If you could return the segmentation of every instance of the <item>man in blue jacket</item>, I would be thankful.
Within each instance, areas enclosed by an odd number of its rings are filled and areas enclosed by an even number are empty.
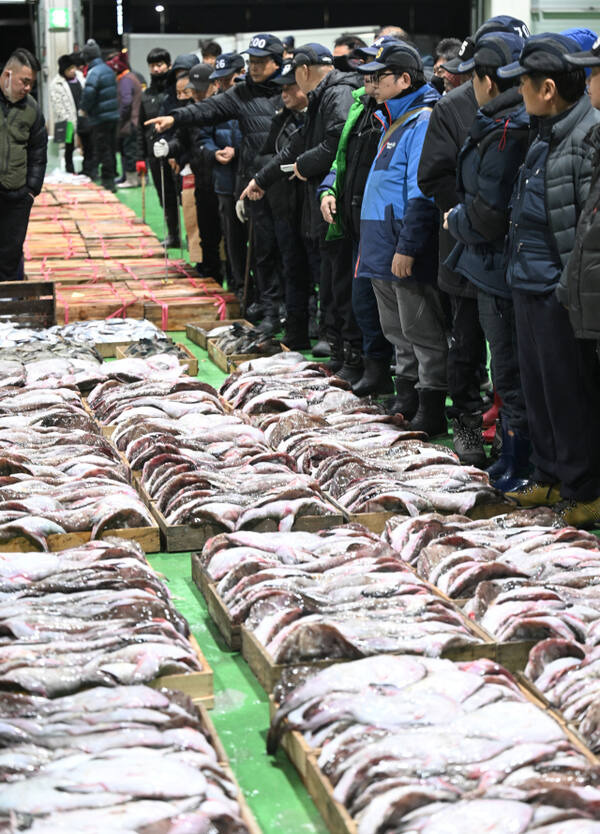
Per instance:
[[[86,42],[81,54],[89,67],[80,105],[80,115],[87,116],[93,137],[94,169],[98,167],[103,187],[111,191],[115,192],[117,131],[119,112],[116,77],[114,71],[102,60],[100,49],[95,40],[91,39]]]
[[[397,375],[411,389],[417,409],[410,425],[431,435],[446,433],[445,403],[447,383],[446,372],[448,346],[446,317],[437,283],[437,243],[439,216],[433,201],[424,196],[417,183],[417,170],[432,108],[440,96],[425,80],[422,60],[417,50],[408,43],[399,42],[382,45],[374,60],[359,67],[361,72],[370,74],[375,84],[375,97],[382,106],[374,115],[381,122],[382,137],[366,183],[361,213],[359,252],[356,267],[357,277],[371,279],[376,296],[383,334],[396,347]]]

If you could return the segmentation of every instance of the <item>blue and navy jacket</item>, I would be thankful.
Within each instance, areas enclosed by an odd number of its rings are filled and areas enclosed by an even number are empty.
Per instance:
[[[119,120],[119,112],[117,88],[117,83],[115,73],[101,58],[95,58],[90,62],[80,104],[80,108],[87,114],[91,126],[106,122]]]
[[[237,167],[237,158],[242,140],[242,136],[237,119],[233,119],[220,123],[214,127],[204,144],[204,151],[211,156],[214,163],[213,169],[213,180],[215,192],[219,194],[233,194],[235,190]],[[214,155],[217,151],[226,147],[233,147],[236,151],[236,155],[227,165],[223,165],[215,160]]]
[[[448,229],[457,243],[445,263],[448,268],[461,274],[477,287],[493,295],[511,297],[511,291],[505,279],[507,261],[505,238],[508,228],[510,197],[527,149],[529,134],[529,119],[517,88],[511,88],[502,93],[478,111],[466,141],[459,154],[457,173],[457,191],[460,201],[452,210],[448,217]]]
[[[417,173],[423,144],[432,108],[440,97],[434,88],[427,84],[412,93],[386,101],[374,115],[382,124],[382,135],[376,156],[368,175],[362,204],[360,226],[360,245],[355,274],[358,278],[379,278],[398,281],[390,270],[395,252],[415,257],[411,280],[436,282],[438,250],[437,241],[439,216],[433,200],[425,197],[418,186]],[[404,120],[384,139],[386,132],[393,123],[406,115]]]

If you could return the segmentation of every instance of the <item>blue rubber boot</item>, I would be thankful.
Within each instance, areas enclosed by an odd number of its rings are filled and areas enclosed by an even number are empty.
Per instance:
[[[508,428],[503,425],[503,445],[500,461],[505,460],[505,467],[503,472],[495,477],[490,476],[493,486],[503,492],[513,491],[523,487],[529,480],[530,465],[529,460],[531,447],[528,434]]]

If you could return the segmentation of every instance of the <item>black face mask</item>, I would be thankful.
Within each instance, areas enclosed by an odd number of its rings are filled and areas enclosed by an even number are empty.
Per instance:
[[[151,75],[151,82],[150,86],[154,89],[160,91],[164,90],[167,80],[167,76],[169,75],[169,71],[156,75]]]

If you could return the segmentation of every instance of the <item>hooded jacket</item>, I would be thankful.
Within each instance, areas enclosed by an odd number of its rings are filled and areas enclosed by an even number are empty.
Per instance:
[[[448,218],[449,231],[457,243],[446,262],[449,268],[463,275],[476,286],[491,294],[510,298],[511,292],[505,281],[506,264],[505,239],[508,226],[510,200],[519,169],[526,153],[529,135],[529,119],[517,88],[513,87],[502,93],[478,111],[468,137],[459,155],[457,177],[457,190],[460,202],[451,212]]]
[[[335,158],[339,140],[353,102],[353,91],[361,85],[359,74],[341,72],[334,69],[326,75],[309,94],[305,123],[289,144],[254,176],[258,184],[264,189],[284,176],[279,165],[296,163],[300,174],[306,178],[302,222],[303,235],[314,239],[325,239],[327,225],[321,216],[318,188],[323,178],[328,173]]]
[[[182,125],[211,126],[233,119],[237,119],[242,137],[238,166],[238,181],[236,185],[236,194],[240,193],[252,177],[257,166],[261,164],[260,151],[268,135],[272,118],[281,105],[280,88],[269,81],[259,84],[254,83],[247,75],[244,80],[220,94],[178,109],[171,112],[177,127]]]
[[[472,85],[469,81],[440,98],[433,112],[424,144],[418,171],[418,180],[419,186],[425,195],[434,199],[437,206],[443,214],[459,202],[456,186],[457,158],[470,130],[478,108]],[[441,230],[439,239],[440,259],[438,275],[438,281],[441,288],[454,295],[475,297],[476,293],[474,286],[462,276],[453,272],[443,264],[456,242],[447,231]]]
[[[23,197],[29,192],[35,195],[40,193],[43,183],[47,161],[47,146],[48,138],[43,115],[36,100],[29,94],[19,101],[14,103],[9,101],[0,90],[0,189],[16,198]]]
[[[119,120],[119,110],[116,78],[114,72],[100,57],[95,57],[88,65],[88,71],[80,105],[80,109],[84,111],[88,117],[90,126],[92,127],[101,123]]]
[[[555,289],[560,279],[565,287],[567,264],[575,243],[575,232],[579,216],[588,196],[592,175],[593,148],[584,140],[589,131],[600,122],[600,113],[593,109],[588,95],[584,94],[571,108],[554,118],[539,119],[537,134],[528,151],[521,169],[513,197],[513,203],[508,242],[509,259],[507,281],[511,288],[531,293],[544,294]]]
[[[381,125],[381,140],[366,183],[361,213],[360,245],[355,274],[361,278],[380,278],[397,281],[390,269],[395,252],[415,257],[411,280],[435,282],[437,273],[437,235],[439,215],[432,199],[424,196],[417,183],[417,171],[432,108],[439,98],[439,93],[427,83],[412,92],[386,101],[375,114]]]

